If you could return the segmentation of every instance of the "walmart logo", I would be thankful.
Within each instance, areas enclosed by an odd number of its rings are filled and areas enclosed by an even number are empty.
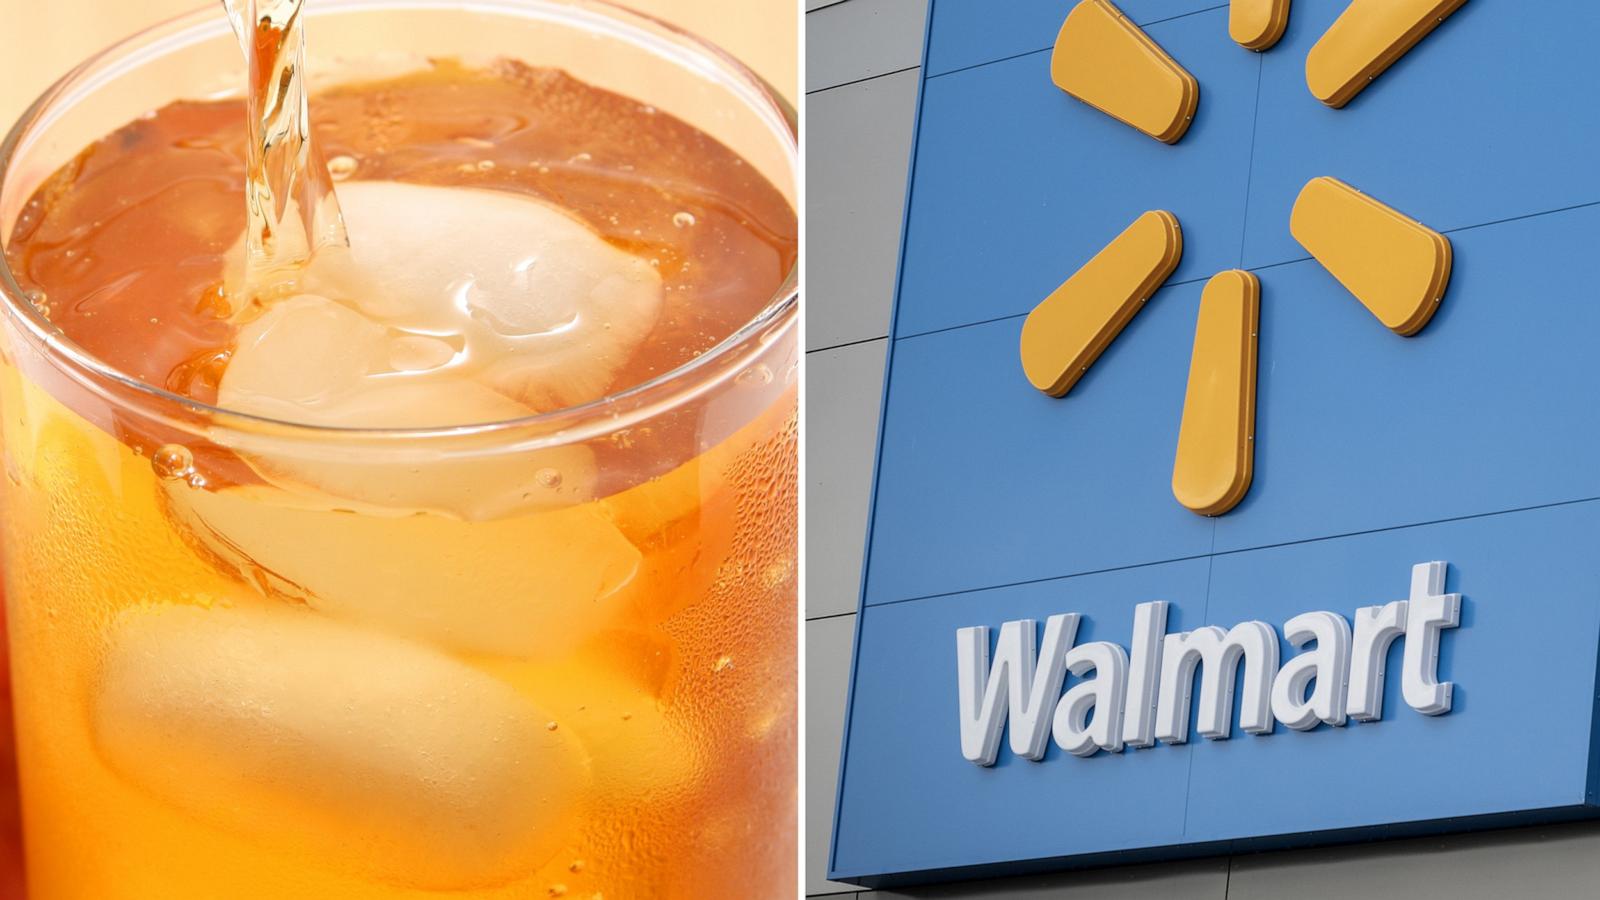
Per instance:
[[[1185,507],[1201,515],[1217,516],[1235,507],[1248,492],[1252,478],[1260,282],[1252,272],[1231,269],[1211,277],[1202,294],[1172,478],[1173,496]],[[1404,338],[1424,329],[1444,295],[1452,267],[1451,245],[1446,237],[1332,177],[1317,177],[1306,184],[1295,203],[1289,225],[1294,238],[1385,326]],[[1182,256],[1182,229],[1176,215],[1161,209],[1144,213],[1030,312],[1021,331],[1020,353],[1024,374],[1037,389],[1055,397],[1065,395],[1176,268]],[[1185,135],[1201,100],[1198,81],[1108,0],[1081,0],[1062,24],[1051,59],[1052,81],[1066,93],[1161,142],[1175,144]],[[1466,0],[1354,0],[1307,54],[1305,79],[1312,94],[1332,108],[1343,107]],[[1276,45],[1288,22],[1290,0],[1231,0],[1229,31],[1234,42],[1260,52]]]

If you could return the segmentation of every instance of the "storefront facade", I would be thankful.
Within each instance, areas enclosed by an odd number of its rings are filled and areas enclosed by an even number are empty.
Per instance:
[[[1587,95],[1586,60],[1600,30],[1600,8],[1575,0],[1526,5],[1473,1],[1442,14],[1420,41],[1332,48],[1362,80],[1333,84],[1317,68],[1346,0],[1296,0],[1277,42],[1251,51],[1217,0],[1126,0],[1092,35],[1135,35],[1122,79],[1062,71],[1055,41],[1073,2],[844,0],[808,12],[812,272],[866,267],[814,207],[834,202],[842,228],[873,221],[851,179],[884,179],[818,147],[893,143],[885,122],[904,116],[908,167],[883,335],[861,322],[860,279],[810,280],[811,320],[853,323],[811,350],[810,447],[861,429],[873,351],[885,359],[877,421],[859,595],[817,599],[819,583],[841,595],[853,560],[818,554],[818,523],[863,477],[845,455],[813,457],[808,535],[811,587],[808,830],[832,837],[812,891],[923,897],[1131,896],[1178,890],[1201,896],[1567,896],[1600,878],[1595,700],[1600,642],[1600,471],[1591,449],[1600,438],[1599,311],[1584,286],[1600,221],[1600,110]],[[1182,246],[1077,282],[1069,279],[1148,211],[1167,213]],[[1048,323],[1048,304],[1104,296],[1121,278],[1126,296],[1102,321]],[[1216,300],[1214,275],[1234,270],[1259,293]],[[907,29],[927,24],[916,65],[896,66]],[[818,768],[818,742],[841,737],[837,780]],[[1209,502],[1185,487],[1195,469],[1222,479]],[[1043,358],[1028,359],[1028,329],[1051,328]],[[1160,88],[1173,70],[1191,78],[1198,98]],[[1319,210],[1318,178],[1352,187]],[[1050,355],[1080,337],[1083,352]]]

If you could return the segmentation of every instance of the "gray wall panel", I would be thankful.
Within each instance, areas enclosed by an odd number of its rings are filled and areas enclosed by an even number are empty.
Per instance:
[[[813,94],[808,97],[807,190],[807,297],[810,304],[807,333],[808,348],[815,349],[886,335],[895,281],[911,138],[920,71],[915,69]]]
[[[1228,895],[1228,868],[1226,859],[1218,858],[1167,864],[1086,870],[1050,876],[997,880],[863,893],[860,900],[1148,900],[1152,898],[1182,898],[1186,900],[1224,900]],[[1293,893],[1276,895],[1299,897]]]
[[[849,0],[808,12],[806,16],[806,91],[811,92],[920,65],[927,0]]]
[[[874,458],[886,339],[807,354],[806,401],[807,424],[806,509],[806,617],[812,618],[854,611],[858,606],[860,570],[864,548]]]
[[[806,778],[805,797],[807,820],[805,874],[807,895],[855,891],[853,886],[830,882],[825,878],[834,807],[837,767],[841,742],[852,645],[856,616],[851,614],[806,622],[807,699],[806,704]]]
[[[806,448],[807,640],[805,885],[808,896],[858,900],[857,888],[825,879],[874,456],[889,316],[893,295],[912,126],[915,112],[926,0],[806,0],[808,92],[805,131],[808,167],[807,246],[807,444]]]
[[[1355,897],[1371,900],[1498,900],[1505,898],[1571,898],[1596,896],[1600,891],[1600,823],[1571,824],[1280,853],[1235,856],[1228,900],[1270,900],[1291,896],[1299,900],[1344,900]]]

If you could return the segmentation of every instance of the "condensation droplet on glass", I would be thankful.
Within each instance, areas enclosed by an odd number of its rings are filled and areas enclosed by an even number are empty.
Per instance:
[[[733,660],[731,656],[725,656],[719,658],[713,665],[713,672],[723,672],[733,667]]]
[[[573,873],[578,873],[582,871],[584,867],[584,862],[580,858],[571,862],[568,867],[569,871]]]
[[[554,897],[564,897],[567,893],[567,887],[563,884],[556,883],[549,886],[548,891],[549,896]]]
[[[557,731],[559,727],[558,723],[554,721],[546,722],[546,730],[552,732]]]
[[[158,477],[164,480],[172,480],[185,479],[194,473],[192,453],[184,445],[168,443],[161,446],[151,456],[152,469]]]
[[[204,489],[208,484],[207,479],[200,473],[196,471],[190,473],[185,480],[187,485],[193,489]]]
[[[536,481],[543,487],[551,489],[557,488],[562,484],[563,478],[562,473],[558,470],[551,468],[546,468],[538,471],[535,475]]]
[[[487,171],[495,169],[495,164],[493,160],[482,160],[477,163],[476,168],[481,171]]]
[[[587,152],[580,152],[568,158],[568,163],[587,162],[593,159],[591,154]]]
[[[347,179],[357,171],[359,163],[356,158],[346,155],[338,155],[329,159],[327,165],[329,173],[334,181],[343,181]]]
[[[773,379],[773,374],[770,368],[762,363],[740,372],[735,381],[744,386],[760,386],[770,384]]]
[[[672,218],[673,223],[676,227],[683,228],[692,226],[696,224],[696,218],[692,213],[685,211],[677,211]]]

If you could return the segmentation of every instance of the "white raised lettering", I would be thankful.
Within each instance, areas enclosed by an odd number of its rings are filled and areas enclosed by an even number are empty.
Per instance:
[[[1055,743],[1067,752],[1079,756],[1089,756],[1100,750],[1115,753],[1123,748],[1124,691],[1127,680],[1129,661],[1123,647],[1107,642],[1093,642],[1073,648],[1067,655],[1067,670],[1079,679],[1092,670],[1094,677],[1073,685],[1061,699],[1056,708],[1052,730]]]
[[[1215,740],[1228,738],[1231,730],[1233,698],[1240,660],[1244,666],[1241,717],[1241,728],[1248,733],[1265,733],[1272,729],[1270,702],[1272,680],[1277,671],[1279,648],[1276,630],[1266,623],[1252,620],[1235,626],[1227,632],[1216,626],[1206,626],[1190,632],[1167,635],[1163,647],[1156,738],[1173,745],[1187,741],[1194,673],[1197,666],[1202,670],[1197,731],[1202,737]]]
[[[1352,632],[1343,617],[1330,612],[1309,612],[1294,617],[1284,624],[1284,639],[1297,650],[1314,641],[1316,646],[1284,662],[1272,686],[1272,712],[1276,719],[1291,729],[1306,730],[1321,722],[1336,726],[1345,724],[1347,713],[1345,704]],[[1307,685],[1312,689],[1307,697]]]

